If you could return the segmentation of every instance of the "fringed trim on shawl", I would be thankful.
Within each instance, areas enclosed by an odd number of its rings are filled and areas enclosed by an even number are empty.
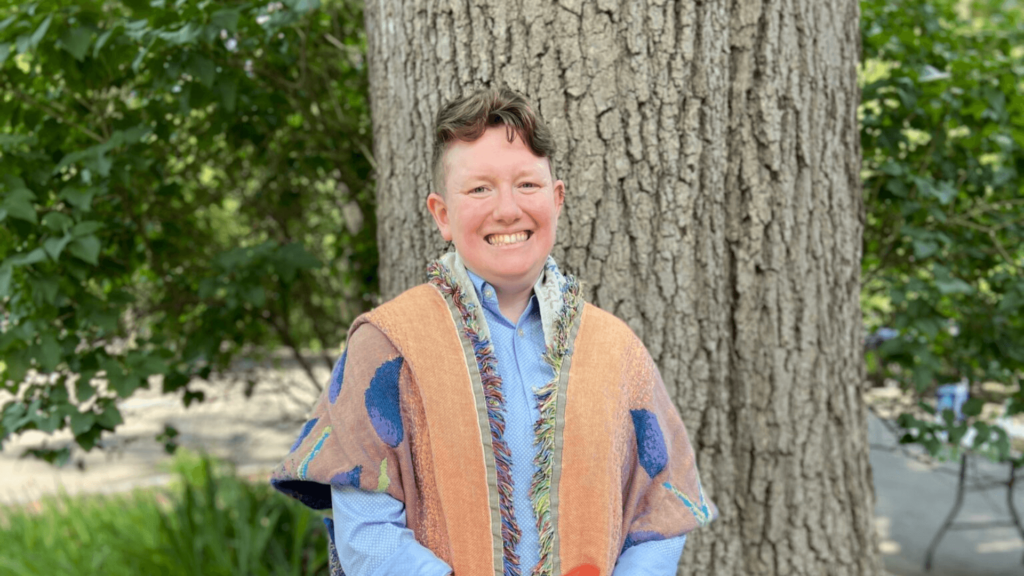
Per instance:
[[[428,265],[427,272],[429,282],[438,288],[446,297],[450,298],[462,317],[464,333],[472,345],[476,356],[487,407],[495,461],[503,543],[503,563],[505,576],[521,576],[519,558],[516,549],[521,537],[521,530],[518,526],[515,516],[512,497],[511,452],[504,440],[505,420],[505,410],[501,379],[497,372],[497,361],[492,344],[488,338],[482,338],[474,306],[465,296],[463,287],[454,280],[450,270],[438,260]]]
[[[551,522],[550,497],[553,469],[558,386],[563,360],[568,350],[570,333],[576,317],[582,309],[583,302],[578,281],[573,276],[566,276],[567,282],[560,288],[564,303],[554,323],[553,337],[547,348],[544,359],[553,369],[553,379],[542,387],[534,389],[535,397],[540,415],[534,426],[536,453],[534,463],[536,468],[530,490],[530,496],[537,525],[540,544],[540,555],[538,563],[532,568],[531,576],[551,576],[553,572],[553,560],[555,529]]]

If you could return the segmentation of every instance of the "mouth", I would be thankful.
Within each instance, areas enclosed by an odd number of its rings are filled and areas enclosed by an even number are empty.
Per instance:
[[[507,234],[491,234],[486,236],[485,239],[491,246],[507,246],[521,243],[527,241],[534,233],[528,230],[515,233]]]

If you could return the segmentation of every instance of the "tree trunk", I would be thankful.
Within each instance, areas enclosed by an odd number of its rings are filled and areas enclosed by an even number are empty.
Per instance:
[[[562,268],[580,277],[588,300],[625,320],[649,347],[690,431],[707,491],[720,507],[722,518],[689,541],[679,574],[814,576],[881,573],[873,532],[873,497],[863,403],[859,277],[863,212],[859,179],[856,66],[859,52],[857,0],[565,0],[369,1],[366,7],[377,179],[381,289],[387,298],[423,281],[423,266],[446,248],[424,206],[430,183],[431,122],[440,104],[469,90],[504,83],[529,95],[556,136],[555,175],[567,183],[566,201],[554,254]]]

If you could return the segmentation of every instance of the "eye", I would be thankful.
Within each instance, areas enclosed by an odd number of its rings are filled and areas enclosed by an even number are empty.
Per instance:
[[[470,194],[481,194],[486,192],[489,190],[484,186],[479,186],[474,188],[469,191]]]
[[[540,187],[536,184],[532,182],[525,182],[519,185],[522,188],[532,189],[536,189]]]

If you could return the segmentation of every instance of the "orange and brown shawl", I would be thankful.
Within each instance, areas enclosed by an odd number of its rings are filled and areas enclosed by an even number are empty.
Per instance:
[[[504,403],[486,323],[460,260],[451,253],[428,268],[430,281],[359,317],[350,329],[347,348],[289,454],[270,479],[277,489],[316,509],[331,509],[331,485],[385,492],[406,504],[407,523],[419,541],[452,567],[455,576],[519,576],[522,571],[514,550],[519,531],[512,511],[508,451],[504,443]],[[554,310],[544,318],[548,360],[556,377],[534,393],[541,416],[535,425],[536,469],[530,491],[541,544],[541,562],[527,569],[532,576],[556,576],[587,565],[603,576],[610,575],[620,552],[637,543],[679,536],[714,520],[718,510],[704,495],[686,430],[645,347],[625,324],[613,316],[582,301],[577,282],[550,263],[536,289],[544,310]],[[332,574],[342,574],[332,543]]]

